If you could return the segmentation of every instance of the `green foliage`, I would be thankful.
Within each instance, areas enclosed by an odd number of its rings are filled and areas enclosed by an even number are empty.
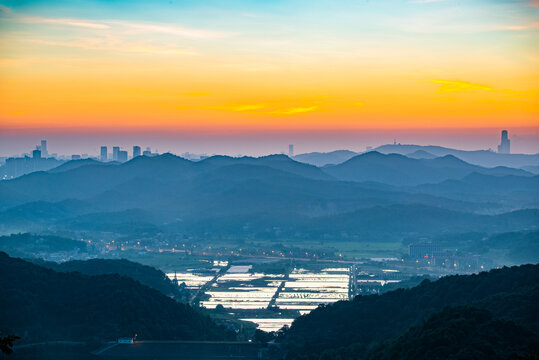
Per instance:
[[[85,242],[57,236],[49,235],[36,235],[29,233],[20,233],[18,234],[12,234],[8,236],[0,236],[0,250],[14,252],[21,254],[34,254],[40,252],[78,251],[85,251],[87,246]]]
[[[470,305],[489,310],[497,318],[512,320],[534,331],[539,331],[539,290],[536,286],[539,282],[539,265],[526,265],[518,267],[506,268],[468,276],[459,275],[445,277],[435,282],[423,281],[419,286],[409,289],[400,289],[380,295],[359,296],[350,302],[345,301],[317,308],[308,315],[297,318],[284,338],[283,343],[292,355],[314,356],[327,350],[355,345],[358,349],[366,349],[376,343],[404,332],[414,324],[427,318],[431,315],[442,310],[445,306]]]
[[[179,303],[157,291],[127,277],[116,275],[89,276],[74,272],[65,273],[53,271],[16,258],[11,258],[4,253],[0,253],[0,286],[2,293],[0,300],[0,331],[4,333],[19,333],[26,342],[49,340],[113,340],[118,337],[138,335],[139,339],[166,339],[193,340],[226,339],[232,335],[216,324],[208,317],[187,305]]]
[[[33,261],[37,264],[61,272],[79,272],[86,275],[93,275],[116,274],[129,277],[140,282],[142,284],[155,289],[168,296],[176,298],[178,301],[182,296],[178,287],[161,271],[149,266],[144,265],[124,259],[117,260],[115,259],[92,259],[83,261],[79,260],[64,262],[65,263],[43,262]]]

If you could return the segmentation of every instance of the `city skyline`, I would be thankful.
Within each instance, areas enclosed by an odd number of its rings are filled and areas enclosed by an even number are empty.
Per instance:
[[[100,146],[108,146],[110,155],[114,145],[132,154],[132,146],[141,146],[141,152],[148,147],[161,153],[168,152],[178,154],[184,153],[257,156],[272,154],[289,153],[289,145],[294,144],[294,154],[313,152],[329,152],[337,150],[348,150],[359,152],[394,142],[427,146],[432,145],[465,150],[491,150],[497,153],[500,142],[500,132],[506,128],[498,128],[479,135],[473,131],[463,132],[448,130],[441,136],[435,132],[424,134],[412,131],[394,132],[397,136],[377,132],[308,134],[298,133],[280,137],[259,135],[246,137],[242,136],[230,137],[209,136],[203,137],[185,137],[181,134],[153,135],[100,134],[91,137],[87,135],[75,135],[69,136],[50,134],[46,136],[30,135],[23,137],[7,137],[0,144],[0,156],[7,157],[29,153],[44,137],[53,142],[51,153],[63,154],[69,156],[73,154],[87,154],[92,157],[100,158]],[[534,132],[529,129],[517,129],[507,128],[511,137],[511,153],[535,154],[539,152],[539,142]]]

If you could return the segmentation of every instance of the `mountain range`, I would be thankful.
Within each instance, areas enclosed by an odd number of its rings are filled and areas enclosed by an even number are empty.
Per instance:
[[[287,237],[339,237],[344,231],[350,236],[382,238],[395,228],[397,237],[405,233],[430,234],[434,231],[466,231],[478,227],[493,231],[511,231],[532,228],[539,224],[538,202],[539,177],[521,169],[503,167],[487,168],[467,163],[451,155],[437,158],[411,158],[401,155],[371,152],[355,156],[342,164],[319,167],[295,161],[283,155],[275,155],[258,158],[217,156],[194,162],[169,154],[153,157],[138,157],[123,164],[88,161],[68,162],[48,172],[37,172],[0,183],[0,230],[5,232],[22,231],[37,231],[46,228],[125,232],[168,230],[198,236],[208,231],[215,235],[274,236],[276,231]]]
[[[404,155],[411,158],[418,158],[429,159],[451,155],[472,164],[487,167],[503,166],[533,170],[539,166],[539,154],[502,154],[487,150],[477,150],[467,151],[438,146],[429,146],[398,144],[386,144],[378,147],[372,150],[386,154],[397,154]],[[325,153],[315,152],[295,155],[294,159],[298,161],[318,166],[335,165],[342,163],[362,153],[345,150],[339,150]]]

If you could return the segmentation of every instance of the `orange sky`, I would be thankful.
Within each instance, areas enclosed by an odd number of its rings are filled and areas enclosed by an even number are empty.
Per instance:
[[[157,5],[149,11],[143,3],[131,7],[90,2],[92,11],[40,2],[21,6],[7,2],[2,8],[0,75],[0,129],[26,131],[33,129],[75,129],[80,128],[141,130],[225,131],[386,129],[528,127],[539,127],[539,69],[537,7],[530,1],[443,1],[397,1],[398,5],[390,11],[382,4],[361,3],[348,10],[325,2],[274,4],[231,5],[213,9],[203,7],[173,8]]]

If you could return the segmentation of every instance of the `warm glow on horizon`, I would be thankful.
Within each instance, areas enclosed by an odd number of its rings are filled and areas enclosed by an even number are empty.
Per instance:
[[[1,129],[15,134],[37,129],[79,129],[142,131],[146,130],[181,130],[194,133],[209,131],[237,132],[322,130],[474,128],[513,127],[539,128],[539,66],[537,17],[539,10],[531,1],[409,1],[401,0],[338,4],[331,2],[254,2],[203,6],[189,3],[103,2],[86,1],[84,5],[6,1],[1,5],[0,110]]]

